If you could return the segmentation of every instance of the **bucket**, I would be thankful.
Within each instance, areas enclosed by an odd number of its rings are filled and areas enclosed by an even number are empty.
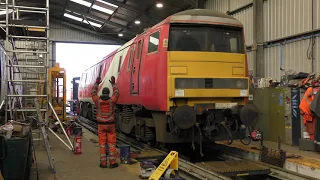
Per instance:
[[[82,135],[82,127],[78,126],[74,128],[74,135],[78,135],[78,133],[81,137]]]
[[[130,145],[120,145],[120,162],[123,164],[129,164],[131,163],[130,158]]]

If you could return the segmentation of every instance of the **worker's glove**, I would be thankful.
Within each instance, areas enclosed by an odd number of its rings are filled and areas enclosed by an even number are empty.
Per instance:
[[[113,75],[109,81],[112,85],[115,84],[115,77]]]
[[[101,77],[99,77],[97,78],[95,83],[98,84],[102,83],[101,82]]]

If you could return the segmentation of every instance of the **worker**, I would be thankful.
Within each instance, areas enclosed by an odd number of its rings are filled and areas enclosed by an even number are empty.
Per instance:
[[[96,117],[98,125],[98,134],[100,150],[100,168],[107,168],[108,158],[110,163],[109,168],[114,168],[118,167],[118,163],[116,163],[116,139],[115,118],[114,113],[115,105],[119,97],[119,91],[117,86],[115,82],[115,78],[116,77],[112,76],[110,82],[113,88],[113,93],[111,97],[109,96],[110,92],[109,88],[105,87],[102,90],[102,94],[100,97],[97,95],[98,87],[101,82],[101,78],[99,77],[97,78],[95,83],[92,89],[92,98],[95,104],[97,109],[97,113]],[[107,159],[106,152],[106,144],[107,142],[109,154]]]
[[[315,89],[311,87],[309,87],[305,93],[303,97],[299,106],[300,112],[302,116],[303,114],[303,122],[306,128],[306,131],[309,135],[311,140],[314,140],[315,123],[315,119],[313,114],[310,109],[310,106],[313,100],[317,89]]]

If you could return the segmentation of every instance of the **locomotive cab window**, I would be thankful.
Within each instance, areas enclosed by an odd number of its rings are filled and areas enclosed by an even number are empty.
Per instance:
[[[159,41],[160,33],[159,31],[158,31],[154,33],[149,36],[148,50],[148,54],[149,53],[157,52],[158,50]]]
[[[214,52],[237,53],[244,53],[244,43],[242,35],[242,29],[238,28],[233,28],[222,26],[206,26],[194,27],[189,26],[175,25],[176,26],[171,26],[170,31],[169,44],[168,51],[193,51]]]

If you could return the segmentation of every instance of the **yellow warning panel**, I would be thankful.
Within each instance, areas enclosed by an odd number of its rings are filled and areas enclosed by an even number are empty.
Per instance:
[[[161,177],[166,171],[169,166],[170,166],[170,169],[177,170],[178,170],[178,152],[174,151],[171,151],[158,167],[149,178],[149,180],[159,180]]]

